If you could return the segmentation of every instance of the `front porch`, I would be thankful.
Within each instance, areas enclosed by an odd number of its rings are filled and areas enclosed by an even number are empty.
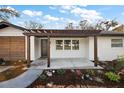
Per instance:
[[[31,62],[31,69],[103,69],[103,68],[99,66],[95,67],[93,62],[85,58],[54,58],[50,60],[51,62],[51,63],[50,67],[47,67],[47,58],[40,58],[34,61],[33,62],[32,64]]]
[[[40,69],[42,66],[42,69],[62,69],[67,68],[67,69],[71,68],[84,69],[97,68],[98,59],[97,50],[97,37],[96,33],[99,33],[99,31],[85,31],[81,30],[77,31],[66,31],[65,33],[65,30],[38,30],[34,31],[33,30],[29,31],[25,31],[24,35],[28,36],[27,37],[27,64],[28,68],[31,64],[31,60],[35,61],[35,65],[40,64]],[[37,60],[36,59],[42,57],[47,57],[47,59]],[[89,41],[89,36],[91,37],[93,41]],[[46,42],[44,44],[42,41],[43,38]],[[90,60],[94,60],[94,63],[90,61]],[[32,36],[33,38],[34,39],[30,40]],[[53,58],[57,58],[58,59],[53,59]],[[76,41],[76,43],[73,42]],[[91,45],[91,46],[88,45],[92,44]],[[88,55],[91,54],[91,56]],[[32,55],[33,53],[33,57]],[[92,43],[89,43],[90,42]],[[87,59],[84,59],[85,58]],[[43,61],[45,62],[42,62]],[[43,64],[45,65],[42,65]]]

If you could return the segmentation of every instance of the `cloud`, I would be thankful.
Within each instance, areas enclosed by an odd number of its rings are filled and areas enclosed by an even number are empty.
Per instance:
[[[100,13],[95,10],[88,10],[84,8],[81,8],[77,7],[71,10],[72,15],[73,14],[78,15],[82,18],[89,21],[89,22],[93,22],[94,21],[103,19],[103,18]]]
[[[58,17],[54,17],[50,15],[46,15],[45,14],[44,19],[51,21],[58,21],[60,19]]]
[[[25,11],[21,11],[26,15],[27,15],[31,17],[37,16],[41,16],[43,14],[42,11],[35,11],[27,10],[23,10]]]
[[[24,22],[22,21],[17,21],[17,25],[24,26]]]
[[[57,8],[53,6],[52,6],[48,7],[53,10]]]
[[[66,13],[68,11],[63,10],[59,10],[60,13]]]
[[[68,23],[71,23],[76,24],[78,22],[72,19],[66,19],[64,20]]]
[[[70,5],[62,5],[61,8],[65,10],[70,10],[76,6]]]
[[[124,15],[124,11],[123,13],[120,14]]]
[[[9,6],[8,6],[5,8],[11,10],[16,11],[13,7]]]

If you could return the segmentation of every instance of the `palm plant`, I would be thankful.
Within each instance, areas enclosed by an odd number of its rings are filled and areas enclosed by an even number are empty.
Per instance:
[[[15,9],[10,7],[4,6],[3,5],[0,9],[0,20],[6,21],[12,17],[19,17],[20,15]]]

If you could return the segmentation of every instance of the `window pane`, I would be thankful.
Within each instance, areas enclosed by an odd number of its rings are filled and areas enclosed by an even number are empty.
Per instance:
[[[56,45],[56,50],[63,50],[63,46],[60,45]]]
[[[79,40],[72,40],[72,49],[75,50],[79,50]]]
[[[56,44],[63,44],[63,40],[56,40]]]
[[[123,47],[123,40],[121,39],[112,39],[111,42],[111,47]]]
[[[56,40],[56,50],[63,50],[63,40]]]
[[[71,40],[64,40],[64,49],[67,50],[71,50]]]
[[[112,39],[112,42],[122,42],[122,39]]]

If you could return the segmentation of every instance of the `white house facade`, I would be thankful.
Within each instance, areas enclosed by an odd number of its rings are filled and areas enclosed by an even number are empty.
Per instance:
[[[55,36],[57,32],[57,35],[59,35],[59,30],[55,33],[50,30],[51,31],[44,30],[41,32],[38,29],[37,32],[35,28],[34,32],[32,29],[32,32],[26,29],[13,25],[9,23],[3,22],[1,22],[0,25],[0,58],[4,58],[6,60],[16,60],[23,59],[27,60],[28,58],[29,53],[30,55],[29,59],[32,60],[32,61],[42,57],[47,57],[49,53],[50,59],[55,58],[85,58],[94,61],[94,57],[95,53],[94,48],[94,34],[92,35],[86,33],[86,37],[84,32],[83,36],[81,36],[79,32],[79,36],[75,36],[75,34],[71,34],[70,35],[71,31],[67,33],[68,35],[69,36],[64,36],[64,34],[61,34],[61,36]],[[119,56],[124,54],[124,33],[122,32],[109,32],[109,33],[105,31],[106,32],[101,33],[100,31],[97,35],[97,54],[96,54],[99,61],[111,61],[115,59]],[[30,39],[30,42],[27,42],[27,37],[31,38]],[[46,35],[46,34],[51,37],[49,39]],[[27,49],[31,49],[29,50],[31,52],[27,53],[28,51]],[[48,48],[48,41],[50,42]],[[39,31],[39,33],[35,33],[38,32]],[[38,35],[41,34],[43,35]]]

